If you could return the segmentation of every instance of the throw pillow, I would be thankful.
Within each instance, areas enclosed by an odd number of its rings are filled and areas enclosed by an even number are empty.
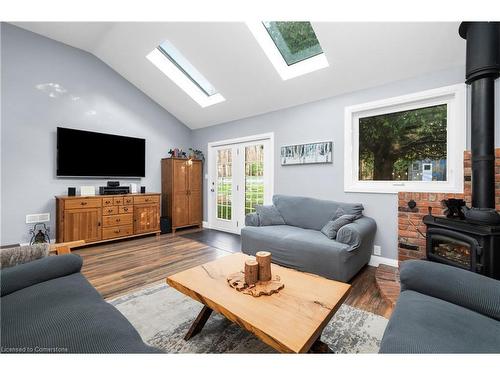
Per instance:
[[[259,218],[259,226],[281,225],[285,225],[285,221],[277,209],[274,205],[256,205],[256,212]]]
[[[334,220],[331,220],[325,224],[325,225],[321,230],[322,233],[330,239],[335,239],[338,231],[340,228],[356,220],[356,215],[352,214],[346,214],[342,215],[338,218]]]

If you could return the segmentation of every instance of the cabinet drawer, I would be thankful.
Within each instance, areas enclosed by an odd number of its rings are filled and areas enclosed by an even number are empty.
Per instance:
[[[134,197],[134,204],[142,204],[159,203],[160,197],[156,195],[152,195],[148,196],[147,195],[145,196],[138,196]]]
[[[118,210],[119,211],[117,206],[110,206],[103,208],[103,215],[111,215],[118,214]]]
[[[103,216],[103,227],[107,227],[120,225],[131,225],[133,222],[133,215],[131,214],[122,214],[120,215]]]
[[[131,225],[127,225],[123,226],[119,226],[104,228],[102,228],[102,238],[105,239],[117,238],[119,237],[128,236],[133,234],[133,226]]]
[[[122,214],[129,213],[133,213],[133,207],[132,205],[130,206],[121,206],[117,207],[119,208],[119,213]]]
[[[110,198],[104,198],[102,199],[102,203],[103,207],[112,206],[113,204],[113,198],[109,197]]]
[[[69,199],[65,200],[64,205],[64,206],[66,210],[70,209],[87,208],[98,208],[102,206],[102,199],[100,198],[80,198],[76,199]]]
[[[123,204],[126,205],[132,205],[133,203],[133,197],[123,197]]]
[[[114,205],[122,205],[123,203],[123,197],[116,197],[112,199],[114,200],[113,201]]]

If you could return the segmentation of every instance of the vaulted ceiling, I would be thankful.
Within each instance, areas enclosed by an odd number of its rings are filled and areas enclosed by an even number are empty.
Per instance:
[[[106,23],[90,22],[86,23],[68,22],[22,22],[15,25],[89,52],[103,61],[189,127],[195,129],[209,126],[301,104],[344,93],[367,88],[457,66],[463,65],[465,60],[465,42],[458,35],[458,23],[336,23],[312,22],[313,26],[329,63],[329,67],[292,79],[283,81],[244,22],[128,22]],[[203,109],[150,62],[145,56],[165,40],[172,42],[227,100],[223,102]]]

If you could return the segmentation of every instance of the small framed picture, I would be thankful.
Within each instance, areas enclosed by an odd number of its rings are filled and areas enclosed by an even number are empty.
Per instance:
[[[327,163],[333,163],[333,141],[321,142],[281,146],[281,166],[292,165],[312,164]]]

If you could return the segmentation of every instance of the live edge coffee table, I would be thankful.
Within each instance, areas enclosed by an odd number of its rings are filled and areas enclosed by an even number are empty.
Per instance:
[[[285,287],[276,294],[269,296],[254,297],[237,291],[229,286],[226,279],[229,274],[241,271],[244,267],[244,260],[250,257],[239,252],[167,277],[167,284],[204,305],[202,310],[185,336],[186,341],[199,333],[214,310],[256,336],[261,340],[278,351],[288,353],[329,352],[328,346],[320,341],[321,332],[350,293],[350,285],[272,264],[272,273],[280,276]]]

